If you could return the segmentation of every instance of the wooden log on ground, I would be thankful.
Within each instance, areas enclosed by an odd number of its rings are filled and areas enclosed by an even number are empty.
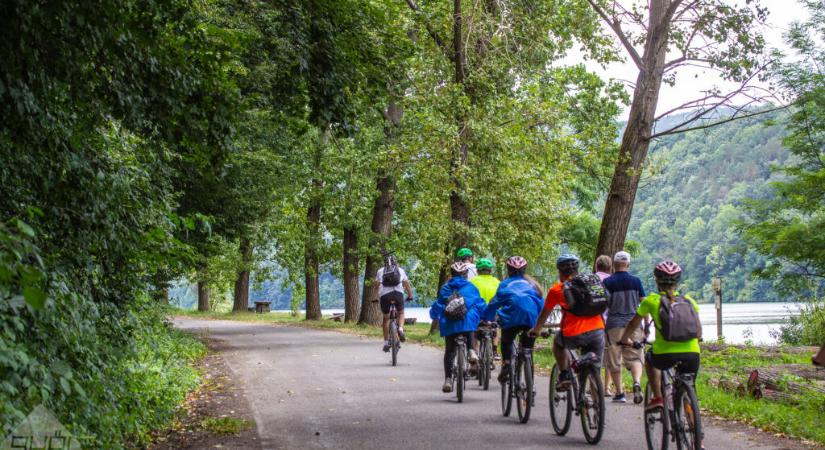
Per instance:
[[[823,344],[819,351],[816,355],[812,357],[812,363],[817,366],[821,367],[825,367],[825,344]]]
[[[343,313],[335,313],[328,319],[337,322],[342,322],[344,318],[345,314]]]
[[[817,392],[825,395],[825,388],[815,383],[801,383],[787,379],[788,371],[779,366],[778,368],[765,368],[755,369],[751,371],[748,378],[747,387],[748,392],[752,394],[758,389],[785,392],[792,394],[799,394],[811,391]]]
[[[798,401],[790,393],[769,389],[756,388],[752,393],[753,398],[777,403],[794,404],[798,404]]]
[[[417,319],[413,317],[414,318],[411,318],[405,317],[404,322],[405,325],[413,325],[416,323]]]

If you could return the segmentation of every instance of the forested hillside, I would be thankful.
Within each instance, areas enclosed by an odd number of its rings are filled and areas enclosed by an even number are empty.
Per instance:
[[[782,165],[790,154],[782,145],[783,126],[769,125],[766,116],[733,122],[709,129],[670,136],[661,140],[652,148],[650,174],[643,182],[635,207],[628,237],[640,246],[635,255],[634,270],[641,275],[648,288],[653,288],[650,268],[659,258],[673,258],[685,268],[685,287],[698,298],[709,301],[712,297],[711,277],[723,276],[725,301],[778,301],[786,299],[779,295],[770,282],[750,277],[753,270],[767,262],[763,256],[744,248],[735,222],[741,217],[740,205],[745,198],[759,198],[768,194],[770,181],[780,176],[771,172],[771,165]]]

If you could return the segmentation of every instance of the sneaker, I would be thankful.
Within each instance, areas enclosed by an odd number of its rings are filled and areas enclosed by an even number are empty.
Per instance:
[[[442,387],[442,392],[446,393],[450,393],[452,390],[452,382],[451,378],[445,378],[445,381]]]
[[[383,347],[383,351],[385,352],[389,352],[390,351],[390,347],[389,343],[385,343]]]
[[[500,371],[497,379],[498,379],[499,383],[504,384],[508,382],[510,373],[509,365],[503,365]]]
[[[468,359],[470,363],[477,363],[479,359],[477,352],[473,349],[470,349],[469,352],[469,357]]]
[[[398,330],[399,338],[400,342],[405,342],[406,340],[405,332],[404,332],[403,328],[399,328]]]
[[[501,355],[499,353],[495,352],[493,356],[493,360],[496,361],[500,361],[501,359]]]
[[[640,384],[637,382],[633,384],[634,404],[638,404],[642,403],[643,399],[641,388]]]
[[[612,401],[614,403],[625,403],[627,402],[626,397],[624,393],[623,393],[613,396]]]
[[[645,407],[646,411],[649,411],[664,407],[663,406],[663,400],[660,396],[655,398],[651,399],[649,403]]]
[[[557,391],[562,391],[567,389],[572,383],[572,375],[569,369],[568,370],[564,370],[560,372],[556,388]]]

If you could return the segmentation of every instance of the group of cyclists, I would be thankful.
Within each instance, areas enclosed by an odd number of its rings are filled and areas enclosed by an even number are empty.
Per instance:
[[[678,290],[682,269],[674,261],[666,260],[655,265],[652,271],[658,292],[646,295],[640,279],[629,273],[631,255],[622,250],[611,257],[604,255],[597,258],[595,274],[580,274],[580,259],[573,254],[562,254],[557,259],[558,280],[544,295],[541,286],[527,274],[528,262],[522,256],[510,256],[506,261],[507,277],[500,282],[492,273],[494,266],[490,259],[482,258],[476,262],[472,250],[464,248],[457,251],[455,262],[450,266],[450,279],[439,289],[438,298],[429,310],[432,321],[438,321],[440,333],[445,340],[443,393],[453,391],[452,375],[458,335],[467,343],[471,375],[478,362],[476,331],[496,320],[500,329],[501,368],[498,377],[499,383],[507,383],[516,339],[522,348],[532,349],[547,320],[558,306],[561,311],[561,320],[551,344],[559,373],[555,388],[560,391],[569,387],[573,379],[569,365],[569,349],[592,355],[606,367],[606,377],[614,383],[613,402],[626,402],[620,368],[625,367],[632,375],[634,404],[642,403],[641,374],[646,371],[651,393],[645,405],[646,412],[663,406],[660,371],[674,368],[681,373],[695,374],[699,370],[701,329],[697,303],[687,295],[680,294]],[[385,339],[388,303],[403,295],[400,288],[393,292],[381,290],[381,302],[385,315]],[[645,352],[642,343],[647,341],[650,324],[655,327],[657,336],[649,351]],[[407,281],[405,287],[412,296],[411,287]],[[380,273],[377,282],[384,278]]]

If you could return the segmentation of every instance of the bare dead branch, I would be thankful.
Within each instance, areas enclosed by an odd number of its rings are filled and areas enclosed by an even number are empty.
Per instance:
[[[682,124],[676,127],[673,127],[663,132],[653,134],[649,139],[652,140],[665,136],[699,130],[708,129],[714,127],[737,120],[744,119],[787,109],[791,105],[783,105],[777,107],[765,109],[742,115],[738,115],[738,111],[729,117],[718,121],[688,128],[680,128],[686,124]]]

